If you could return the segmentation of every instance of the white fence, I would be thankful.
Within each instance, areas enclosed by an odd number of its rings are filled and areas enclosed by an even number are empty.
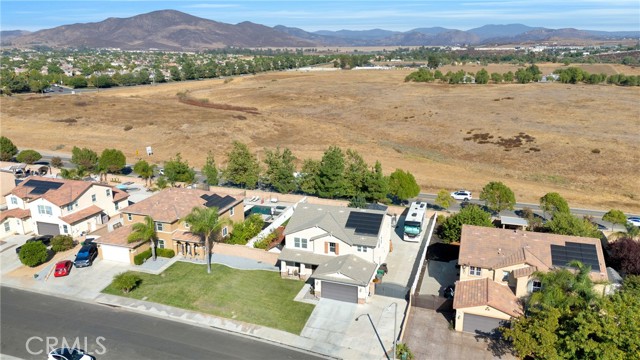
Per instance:
[[[246,246],[253,248],[255,243],[256,242],[261,240],[276,230],[280,226],[290,218],[293,214],[297,205],[301,203],[305,203],[308,198],[304,197],[293,205],[289,207],[278,216],[269,226],[264,229],[257,235],[251,239],[247,242]]]

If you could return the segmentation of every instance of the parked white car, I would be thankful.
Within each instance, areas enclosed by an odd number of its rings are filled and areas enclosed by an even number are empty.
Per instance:
[[[459,191],[452,192],[451,195],[455,200],[459,200],[468,201],[472,199],[472,195],[470,191],[462,190],[457,190]]]
[[[627,220],[628,223],[638,227],[640,227],[640,217],[635,217],[636,216],[632,217],[628,217]]]
[[[50,360],[95,360],[95,357],[85,353],[84,351],[76,348],[58,348],[51,351],[48,355],[47,359]]]

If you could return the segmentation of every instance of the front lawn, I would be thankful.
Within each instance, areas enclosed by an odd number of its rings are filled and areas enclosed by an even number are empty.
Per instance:
[[[102,291],[109,294],[145,300],[185,309],[192,310],[278,329],[297,334],[301,332],[314,307],[313,305],[297,302],[293,299],[305,284],[301,281],[280,279],[279,272],[251,270],[238,270],[217,264],[212,264],[212,273],[207,275],[205,266],[183,262],[177,262],[160,275],[135,272],[142,280],[137,288],[126,294],[110,285]]]

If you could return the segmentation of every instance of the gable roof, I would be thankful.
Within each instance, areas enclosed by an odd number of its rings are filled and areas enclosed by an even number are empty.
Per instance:
[[[91,205],[91,206],[63,217],[60,217],[60,221],[61,220],[68,224],[72,225],[94,215],[101,213],[104,210],[95,205]]]
[[[110,245],[128,248],[132,249],[136,248],[144,243],[143,241],[138,241],[129,243],[127,239],[132,230],[132,225],[125,225],[114,230],[100,237],[93,241],[98,244]]]
[[[463,281],[457,281],[456,284],[453,308],[456,309],[480,306],[490,306],[511,316],[517,317],[523,314],[523,310],[514,293],[505,285],[499,284],[487,278]]]
[[[175,188],[168,188],[150,197],[123,209],[122,212],[139,215],[148,216],[159,222],[172,223],[184,217],[190,213],[194,207],[204,207],[208,202],[211,203],[212,196],[219,196],[215,193],[197,189]],[[218,210],[220,215],[243,200],[239,198],[227,195],[222,197],[224,206]]]
[[[362,286],[367,286],[373,277],[377,267],[375,263],[369,262],[357,256],[352,254],[335,257],[319,265],[312,275],[312,278]],[[334,275],[342,275],[346,277],[337,277]]]
[[[552,261],[551,245],[563,246],[567,243],[589,244],[595,246],[599,270],[590,272],[591,279],[595,281],[607,280],[608,278],[600,239],[533,232],[492,228],[467,225],[463,225],[462,229],[458,264],[494,269],[520,264],[526,264],[537,268],[537,270],[544,271],[554,268]]]
[[[338,206],[319,205],[309,204],[299,204],[289,221],[284,233],[286,235],[292,234],[310,228],[317,227],[350,245],[362,245],[375,247],[378,242],[378,236],[381,232],[386,211],[362,209],[351,208]],[[378,214],[383,216],[376,235],[357,234],[355,229],[346,227],[350,215],[353,213]]]
[[[8,218],[26,219],[27,218],[31,217],[31,215],[30,210],[26,209],[14,208],[14,209],[3,211],[0,212],[0,222],[2,222]]]
[[[89,189],[93,186],[100,186],[111,189],[114,197],[118,194],[118,201],[128,197],[128,193],[123,193],[110,186],[96,183],[78,180],[72,180],[52,178],[37,176],[31,176],[26,178],[21,182],[9,193],[24,200],[33,200],[42,198],[57,206],[63,206],[75,201]],[[35,182],[39,184],[49,184],[50,189],[40,189],[32,184]],[[30,182],[32,179],[34,182]]]

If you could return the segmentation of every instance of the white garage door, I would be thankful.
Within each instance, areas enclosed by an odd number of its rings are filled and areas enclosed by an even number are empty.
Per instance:
[[[332,282],[322,281],[321,290],[321,297],[342,301],[354,303],[358,303],[358,291],[357,286],[353,286],[349,285],[333,283]]]
[[[498,335],[497,328],[501,326],[506,321],[504,320],[488,317],[470,314],[464,314],[464,318],[463,331],[476,334],[483,334],[487,335],[494,336]]]
[[[128,248],[106,245],[102,244],[101,246],[103,258],[103,260],[107,260],[130,264],[129,252]]]
[[[37,227],[39,236],[40,235],[60,235],[60,230],[58,224],[52,223],[37,222]]]

